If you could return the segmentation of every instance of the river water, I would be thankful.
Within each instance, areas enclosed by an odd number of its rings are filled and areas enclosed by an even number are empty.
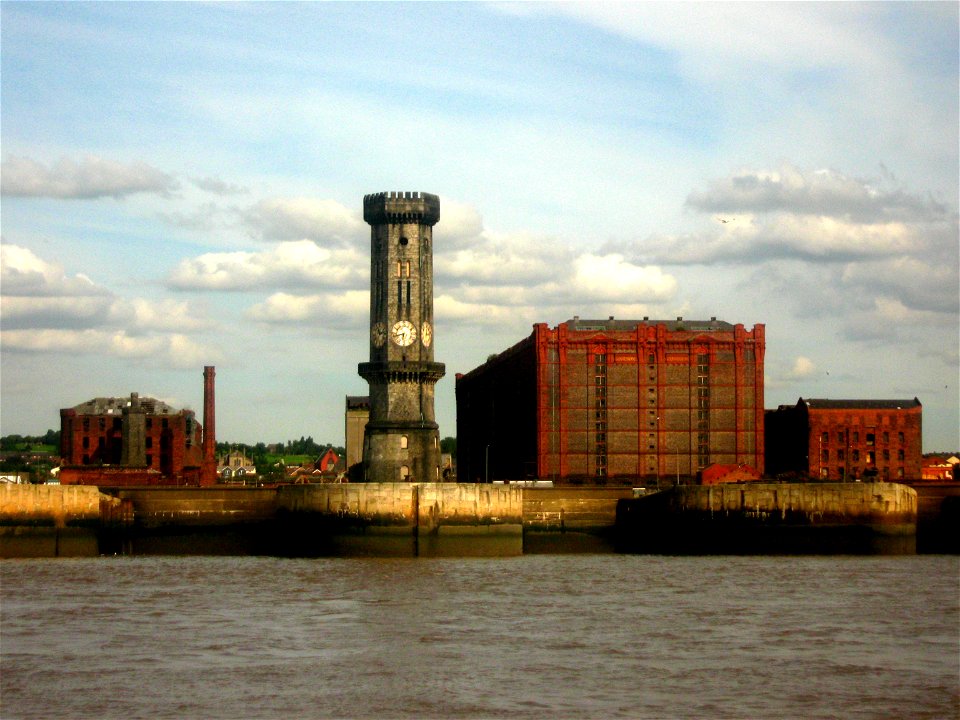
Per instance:
[[[611,555],[541,555],[480,559],[305,559],[147,556],[1,561],[0,649],[2,718],[618,718],[957,718],[960,714],[960,560],[957,556],[678,557]]]

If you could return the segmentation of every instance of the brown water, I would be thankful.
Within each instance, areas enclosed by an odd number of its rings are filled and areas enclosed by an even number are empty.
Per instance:
[[[960,559],[955,556],[839,557],[674,557],[603,555],[539,555],[496,559],[284,559],[257,557],[130,557],[1,561],[0,647],[3,718],[567,718],[956,718],[960,713]]]

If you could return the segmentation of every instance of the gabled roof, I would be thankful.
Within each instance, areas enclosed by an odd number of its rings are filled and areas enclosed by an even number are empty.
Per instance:
[[[900,399],[803,399],[801,396],[800,401],[809,408],[814,409],[885,409],[892,410],[913,408],[923,406],[916,397],[910,400]]]

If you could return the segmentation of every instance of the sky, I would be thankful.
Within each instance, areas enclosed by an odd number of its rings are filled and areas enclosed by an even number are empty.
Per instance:
[[[554,326],[570,318],[717,319],[766,328],[765,405],[795,404],[799,398],[919,398],[924,408],[924,452],[960,450],[960,310],[957,3],[149,3],[0,3],[0,268],[0,434],[40,434],[59,427],[59,410],[96,397],[141,393],[202,414],[203,365],[217,366],[217,440],[236,443],[277,442],[309,436],[319,443],[344,444],[344,396],[368,394],[356,366],[368,358],[370,228],[362,220],[363,195],[388,190],[430,191],[441,198],[441,220],[434,228],[435,356],[447,369],[435,392],[441,437],[456,436],[455,377],[528,336],[536,322]]]

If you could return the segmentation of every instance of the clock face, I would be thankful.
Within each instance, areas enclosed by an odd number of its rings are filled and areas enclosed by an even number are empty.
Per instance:
[[[421,341],[425,347],[429,347],[432,341],[432,330],[431,326],[429,322],[424,322],[421,327]]]
[[[381,322],[377,322],[371,329],[371,338],[373,345],[377,348],[382,348],[385,342],[387,334],[385,325]]]
[[[417,334],[416,329],[412,323],[406,320],[401,320],[394,325],[392,329],[392,336],[395,343],[402,347],[410,346],[416,339]]]

